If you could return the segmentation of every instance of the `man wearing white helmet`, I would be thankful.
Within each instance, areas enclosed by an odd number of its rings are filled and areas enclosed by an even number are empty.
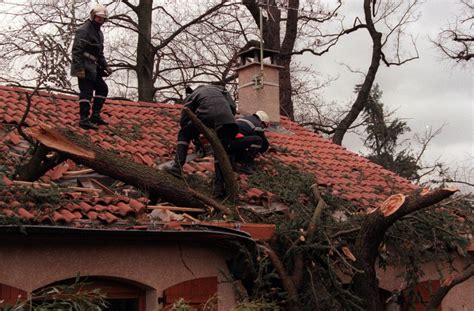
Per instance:
[[[231,159],[234,165],[234,169],[243,173],[251,174],[254,169],[254,160],[258,153],[265,153],[270,145],[263,130],[269,126],[269,117],[267,113],[263,111],[257,111],[254,115],[239,117],[236,121],[239,128],[239,133],[231,144],[230,147]]]
[[[79,97],[80,119],[79,126],[85,129],[97,129],[97,125],[107,125],[108,123],[101,118],[100,113],[105,102],[108,92],[108,87],[103,78],[112,72],[105,59],[103,51],[104,47],[104,38],[101,27],[108,17],[107,8],[97,3],[90,12],[90,18],[76,30],[72,51],[71,75],[77,77],[80,91]],[[92,112],[90,115],[91,105],[92,100]]]

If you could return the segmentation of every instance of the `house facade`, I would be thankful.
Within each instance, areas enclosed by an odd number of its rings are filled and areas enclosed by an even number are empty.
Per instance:
[[[165,308],[181,298],[196,308],[210,302],[217,306],[216,310],[230,310],[236,303],[234,277],[229,269],[229,262],[238,250],[236,246],[253,248],[254,241],[247,234],[233,230],[222,230],[218,228],[199,229],[185,228],[179,231],[167,229],[153,230],[97,230],[72,228],[57,226],[24,226],[20,232],[17,226],[0,226],[1,237],[0,244],[0,286],[3,305],[10,305],[47,286],[71,283],[78,275],[84,278],[91,288],[99,288],[113,306],[127,306],[126,310],[147,311]]]

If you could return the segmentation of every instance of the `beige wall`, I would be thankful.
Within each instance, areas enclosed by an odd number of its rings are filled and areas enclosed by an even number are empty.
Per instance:
[[[105,276],[122,278],[143,284],[146,288],[147,311],[157,310],[157,298],[161,296],[164,289],[181,282],[195,278],[217,276],[218,280],[219,310],[230,310],[234,304],[235,298],[231,284],[227,282],[221,271],[229,275],[225,262],[224,254],[216,249],[211,249],[207,243],[181,244],[181,249],[177,243],[171,244],[158,241],[150,241],[146,243],[140,243],[133,240],[123,242],[95,242],[93,246],[89,243],[39,243],[27,245],[15,244],[0,244],[0,282],[29,292],[54,282],[75,277],[79,272],[81,276]]]
[[[471,277],[470,279],[451,289],[443,301],[442,306],[443,311],[464,311],[473,310],[471,306],[474,306],[474,278]],[[399,267],[395,267],[391,266],[385,271],[381,269],[376,272],[379,279],[379,287],[390,291],[399,289],[402,279],[404,270]],[[435,264],[431,263],[423,266],[422,269],[425,275],[419,281],[438,280],[443,279],[440,275],[439,271],[442,271],[444,278],[450,274],[449,266],[446,264],[437,268]],[[471,259],[458,257],[454,262],[454,266],[460,273],[463,269],[469,261],[474,259],[474,255],[471,253]],[[455,275],[459,272],[453,272]]]

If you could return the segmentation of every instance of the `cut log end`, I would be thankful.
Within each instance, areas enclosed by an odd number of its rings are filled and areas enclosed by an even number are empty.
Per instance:
[[[451,285],[451,284],[454,280],[454,276],[452,275],[448,276],[441,284],[442,287],[447,287]]]
[[[448,191],[449,192],[454,193],[459,191],[459,189],[453,186],[450,186],[442,188],[442,190]]]
[[[351,261],[355,262],[356,260],[356,258],[351,251],[347,246],[343,246],[342,249],[342,250],[345,256],[351,260]]]
[[[420,196],[424,196],[430,193],[432,191],[428,188],[423,188],[420,192]]]
[[[401,194],[395,194],[386,199],[381,205],[379,209],[382,214],[386,217],[390,216],[394,213],[404,204],[405,200],[405,195]]]
[[[26,129],[25,128],[25,133],[47,147],[58,151],[90,159],[95,159],[95,152],[81,148],[67,139],[64,135],[62,135],[49,126],[42,125]]]

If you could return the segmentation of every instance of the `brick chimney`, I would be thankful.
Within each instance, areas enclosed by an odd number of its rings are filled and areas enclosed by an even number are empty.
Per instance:
[[[245,51],[239,53],[240,63],[237,69],[239,83],[238,102],[238,109],[241,114],[252,114],[259,110],[263,110],[268,114],[273,125],[278,126],[280,122],[279,82],[279,71],[282,67],[275,64],[275,56],[279,52],[265,49],[263,51],[258,48],[253,47]]]

